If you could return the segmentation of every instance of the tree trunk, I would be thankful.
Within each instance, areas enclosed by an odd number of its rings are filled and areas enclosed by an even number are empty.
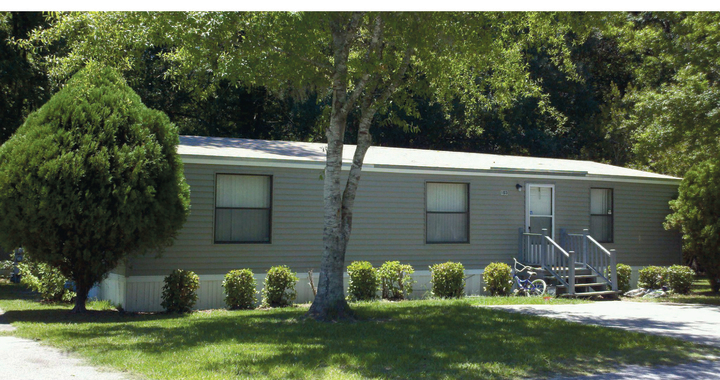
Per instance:
[[[345,298],[343,278],[347,237],[344,233],[342,213],[341,169],[345,127],[347,123],[347,77],[348,71],[347,64],[351,31],[341,20],[337,20],[332,26],[334,61],[332,108],[329,127],[326,132],[328,142],[324,183],[324,211],[323,254],[320,268],[317,294],[308,312],[308,316],[323,321],[353,319],[354,316]]]
[[[72,313],[83,313],[87,312],[86,305],[87,300],[89,291],[91,286],[90,286],[83,281],[79,281],[75,280],[76,288],[76,294],[75,305],[71,312]]]

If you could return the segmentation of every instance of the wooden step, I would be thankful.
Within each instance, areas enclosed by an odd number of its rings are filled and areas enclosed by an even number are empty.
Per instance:
[[[577,283],[575,284],[575,288],[582,287],[588,287],[599,286],[610,285],[604,282],[600,283],[596,282],[594,283]],[[558,285],[555,287],[560,288],[565,288],[565,285]]]
[[[567,294],[567,293],[559,295],[559,296],[564,297],[586,297],[599,296],[612,295],[616,296],[618,292],[610,290],[606,290],[604,291],[582,292],[571,295]]]
[[[577,275],[576,273],[575,278],[577,279],[596,278],[597,276],[598,275],[589,274],[585,274]],[[555,279],[555,277],[551,275],[547,275],[546,274],[545,279]],[[565,279],[569,277],[570,276],[560,276],[560,277]]]

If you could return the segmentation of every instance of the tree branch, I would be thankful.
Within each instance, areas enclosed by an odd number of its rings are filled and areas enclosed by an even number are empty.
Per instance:
[[[279,53],[284,54],[290,57],[296,58],[304,62],[311,64],[316,67],[325,71],[325,74],[331,74],[333,70],[333,66],[329,64],[324,63],[313,60],[306,57],[285,51],[277,47],[272,47],[272,50]]]

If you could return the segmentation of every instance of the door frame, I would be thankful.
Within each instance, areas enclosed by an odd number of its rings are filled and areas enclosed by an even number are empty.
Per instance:
[[[551,217],[552,221],[551,225],[552,233],[548,235],[554,240],[556,231],[555,226],[556,201],[555,190],[555,184],[539,183],[526,183],[525,186],[526,191],[525,200],[525,231],[529,233],[530,223],[530,198],[531,188],[536,188],[541,187],[550,188],[552,196],[551,199],[551,209],[552,215],[533,215],[536,216]],[[532,233],[538,233],[537,231]]]

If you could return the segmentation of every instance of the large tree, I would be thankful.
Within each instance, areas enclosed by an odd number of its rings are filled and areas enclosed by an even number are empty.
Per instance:
[[[695,163],[720,157],[720,62],[720,12],[698,12],[650,13],[626,14],[625,21],[616,30],[616,36],[622,43],[623,50],[638,55],[638,61],[634,66],[633,88],[624,98],[626,112],[618,126],[628,131],[634,138],[633,147],[638,167],[682,177]]]
[[[385,121],[403,126],[403,121],[388,114],[391,109],[398,109],[409,115],[417,115],[417,105],[410,92],[429,98],[449,112],[452,101],[462,103],[464,114],[473,114],[482,109],[507,107],[520,98],[534,98],[543,112],[550,117],[563,120],[562,116],[548,105],[548,97],[528,72],[527,50],[533,46],[543,46],[551,60],[565,73],[573,74],[569,45],[575,42],[568,32],[590,17],[548,13],[384,13],[378,12],[314,13],[289,12],[285,13],[113,13],[64,15],[53,28],[36,33],[31,40],[43,43],[63,39],[68,42],[72,54],[57,60],[56,74],[73,72],[83,61],[90,58],[130,69],[149,45],[168,49],[163,57],[173,63],[171,75],[197,96],[208,96],[222,79],[247,86],[262,86],[273,93],[300,98],[311,92],[330,97],[331,102],[324,116],[327,153],[324,181],[324,212],[323,249],[318,292],[309,312],[310,316],[322,320],[351,317],[352,313],[345,300],[343,285],[345,253],[352,231],[353,210],[365,155],[371,144],[370,129],[380,115],[390,115]],[[351,113],[357,118],[356,145],[346,182],[342,183],[342,159],[347,126]],[[197,86],[201,79],[209,86]]]
[[[148,109],[115,70],[91,63],[71,79],[66,86],[37,111],[32,113],[12,137],[0,147],[0,215],[0,241],[5,246],[22,246],[37,260],[54,266],[75,283],[77,294],[74,312],[83,312],[89,290],[129,254],[160,250],[170,243],[185,220],[189,209],[189,189],[185,181],[181,161],[176,151],[179,140],[176,128],[163,113]]]
[[[685,256],[695,258],[700,269],[704,271],[710,283],[712,291],[716,293],[720,291],[720,164],[717,157],[694,165],[687,173],[680,186],[678,199],[670,202],[673,213],[667,217],[666,228],[674,228],[680,230],[683,234],[683,245]]]

